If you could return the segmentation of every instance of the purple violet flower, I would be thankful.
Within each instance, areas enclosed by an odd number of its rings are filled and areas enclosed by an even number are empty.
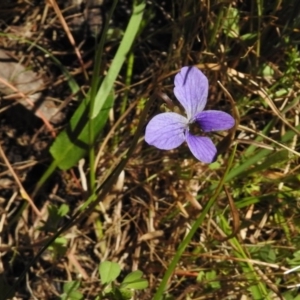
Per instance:
[[[234,118],[228,114],[222,111],[212,110],[203,111],[207,101],[208,91],[208,82],[207,78],[200,70],[195,67],[183,67],[179,73],[175,77],[175,81],[174,94],[185,110],[187,116],[185,117],[174,112],[168,112],[159,114],[150,120],[146,128],[145,137],[145,141],[149,144],[163,150],[170,150],[176,148],[186,141],[193,155],[199,160],[205,163],[211,163],[216,159],[217,153],[217,149],[210,138],[202,135],[196,135],[194,132],[194,123],[201,129],[201,133],[230,129],[234,126],[235,122]]]

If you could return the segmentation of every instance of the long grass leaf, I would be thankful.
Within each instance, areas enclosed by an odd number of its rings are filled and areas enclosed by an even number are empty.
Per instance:
[[[93,112],[91,117],[94,118],[96,117],[103,106],[107,97],[111,91],[114,83],[119,73],[127,55],[132,47],[133,42],[140,27],[141,22],[143,17],[143,13],[145,8],[145,1],[134,5],[133,12],[123,38],[117,52],[111,65],[106,76],[103,81],[99,90],[96,96],[94,106]]]

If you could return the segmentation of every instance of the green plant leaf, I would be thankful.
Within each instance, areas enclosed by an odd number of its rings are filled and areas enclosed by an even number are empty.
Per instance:
[[[127,283],[134,281],[141,278],[143,274],[143,272],[139,270],[135,270],[137,271],[134,271],[128,274],[124,279],[122,283],[124,284]]]
[[[221,286],[219,281],[217,281],[217,274],[215,270],[211,270],[211,271],[206,272],[206,278],[209,282],[209,286],[213,289],[219,289]]]
[[[88,117],[88,103],[87,99],[83,101],[71,119],[70,123],[65,130],[61,132],[54,142],[50,149],[50,152],[55,160],[57,166],[62,170],[66,170],[72,167],[83,157],[84,157],[89,147],[88,143],[89,139],[89,122],[92,122],[91,126],[94,128],[95,138],[97,137],[103,128],[106,123],[108,116],[109,110],[112,106],[114,101],[114,97],[112,93],[108,95],[108,96],[101,110],[98,114],[97,117],[90,121]]]
[[[258,252],[261,259],[262,260],[266,262],[273,263],[277,262],[276,261],[276,253],[274,249],[269,245],[267,245],[259,249],[259,252]]]
[[[114,262],[106,261],[102,262],[99,267],[99,271],[101,282],[102,284],[106,284],[111,282],[115,280],[120,274],[121,270],[119,264]]]
[[[245,34],[240,36],[240,39],[245,41],[248,40],[255,40],[253,39],[257,38],[257,33],[247,33]]]
[[[48,212],[48,217],[43,226],[40,227],[40,229],[48,232],[56,232],[63,217],[69,212],[69,208],[68,205],[64,204],[63,204],[59,207],[56,206],[58,205],[54,205],[50,204],[47,208]]]
[[[141,23],[143,19],[143,14],[145,7],[145,3],[144,1],[134,4],[133,13],[127,27],[123,37],[120,45],[109,69],[107,74],[104,79],[96,96],[95,100],[94,109],[92,115],[92,119],[97,118],[99,112],[102,108],[105,103],[105,99],[107,98],[113,87],[113,85],[119,73],[127,55],[131,48],[134,40],[139,30]]]
[[[58,212],[59,216],[63,217],[64,216],[68,214],[69,210],[69,206],[65,204],[63,204],[59,207]]]
[[[58,237],[52,244],[49,248],[50,251],[53,251],[53,254],[56,258],[61,256],[65,255],[65,254],[67,250],[67,239],[64,237]]]
[[[78,291],[78,289],[80,286],[80,282],[78,281],[71,281],[64,284],[63,289],[64,293],[60,296],[61,298],[61,300],[79,300],[83,299],[83,295]]]
[[[144,276],[143,275],[143,272],[138,270],[133,272],[132,272],[126,276],[121,285],[121,288],[131,289],[140,290],[144,289],[148,287],[148,281],[145,279],[140,277]]]
[[[230,7],[227,11],[227,16],[224,21],[223,25],[223,29],[225,33],[228,37],[235,38],[239,36],[239,12],[236,8]]]
[[[148,281],[145,279],[141,278],[144,272],[137,270],[133,272],[132,272],[126,276],[121,285],[121,288],[134,289],[144,289],[148,287]]]
[[[288,263],[291,267],[299,266],[300,264],[300,251],[297,251],[293,253],[293,257],[292,259],[288,258],[286,258],[286,259]]]
[[[122,283],[121,287],[123,288],[130,289],[140,290],[144,289],[148,287],[148,281],[146,279],[142,278],[141,278],[139,279],[138,279],[134,281],[126,283],[127,284]]]
[[[132,299],[133,294],[130,290],[126,289],[121,289],[119,290],[120,294],[120,295],[122,299],[123,300],[128,300]]]

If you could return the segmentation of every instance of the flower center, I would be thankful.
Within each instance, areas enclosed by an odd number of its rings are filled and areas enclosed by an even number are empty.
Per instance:
[[[189,125],[189,130],[191,133],[192,134],[195,136],[203,136],[204,134],[204,133],[199,125],[200,124],[198,124],[195,122],[191,123]]]

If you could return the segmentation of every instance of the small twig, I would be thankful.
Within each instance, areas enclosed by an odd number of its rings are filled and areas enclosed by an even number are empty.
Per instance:
[[[38,217],[41,217],[41,213],[35,205],[34,203],[22,185],[22,184],[11,165],[6,156],[0,144],[0,155],[3,159],[6,165],[10,171],[12,175],[17,183],[19,187],[22,198],[28,201],[34,211]]]
[[[25,100],[30,106],[34,107],[35,105],[32,100],[28,97],[22,92],[20,91],[10,83],[4,79],[0,77],[0,82],[7,86],[7,87],[11,89],[15,92],[21,97],[25,99]],[[56,136],[55,132],[53,127],[44,115],[38,108],[36,111],[36,113],[42,120],[50,132],[53,138],[57,137]]]
[[[285,145],[278,142],[273,139],[268,137],[260,132],[253,130],[245,126],[241,125],[239,125],[238,128],[240,130],[242,130],[250,132],[255,134],[258,135],[282,148],[283,148],[296,155],[299,157],[300,157],[300,153],[294,150],[289,147],[285,146]]]
[[[88,80],[88,75],[84,66],[84,62],[83,61],[79,50],[76,44],[72,34],[63,16],[60,9],[55,0],[48,0],[50,4],[53,8],[59,19],[64,30],[65,31],[68,38],[75,51],[77,57],[82,69],[84,75],[86,80]]]
[[[87,192],[88,191],[87,180],[86,176],[84,172],[84,169],[83,168],[85,163],[85,159],[80,159],[78,163],[78,169],[80,176],[81,183],[83,191]]]
[[[6,251],[3,248],[7,245],[3,244],[2,236],[3,238],[3,231],[5,222],[11,205],[14,201],[17,196],[18,193],[16,192],[15,191],[9,200],[4,210],[2,211],[1,212],[2,215],[0,221],[0,274],[3,274],[4,270],[4,266],[2,261],[2,257],[3,257]],[[9,244],[8,248],[10,246]]]
[[[297,130],[294,126],[289,123],[276,106],[265,90],[258,85],[257,83],[252,80],[250,80],[251,83],[256,86],[257,90],[256,94],[263,98],[272,110],[274,114],[278,116],[279,119],[298,135],[300,135],[300,131]]]
[[[69,252],[68,252],[67,256],[70,262],[76,269],[80,274],[84,280],[88,280],[89,278],[89,277],[86,271],[82,267],[79,262],[75,255],[74,256],[76,244],[73,244]]]

